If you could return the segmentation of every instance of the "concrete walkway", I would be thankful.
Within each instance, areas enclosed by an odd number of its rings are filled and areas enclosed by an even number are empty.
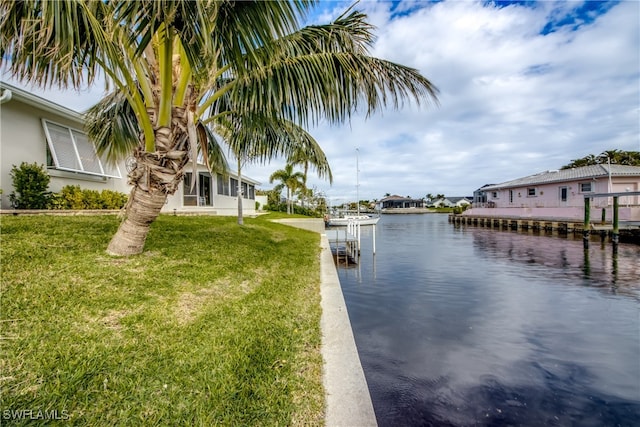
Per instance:
[[[341,287],[322,219],[281,219],[276,221],[287,225],[320,233],[321,243],[320,273],[321,277],[321,299],[322,315],[321,319],[322,341],[321,350],[324,362],[323,380],[326,396],[326,407],[325,422],[327,427],[365,427],[378,426],[367,384],[359,357]]]

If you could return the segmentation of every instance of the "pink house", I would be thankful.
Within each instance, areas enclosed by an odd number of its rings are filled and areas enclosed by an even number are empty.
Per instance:
[[[601,164],[563,170],[552,170],[498,184],[487,185],[481,188],[482,196],[481,201],[473,204],[473,208],[464,212],[463,215],[511,218],[527,218],[580,220],[584,219],[584,202],[585,196],[593,195],[590,205],[592,219],[600,218],[604,208],[607,221],[611,221],[613,213],[612,198],[598,196],[604,193],[629,193],[628,197],[621,194],[618,199],[619,205],[619,217],[621,221],[640,221],[640,167],[621,165],[605,165]]]

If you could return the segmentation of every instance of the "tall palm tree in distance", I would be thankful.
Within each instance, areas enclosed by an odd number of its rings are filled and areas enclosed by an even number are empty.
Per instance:
[[[99,152],[114,160],[132,155],[135,160],[127,178],[132,188],[122,223],[106,249],[115,256],[142,253],[150,225],[157,217],[168,196],[176,191],[183,179],[189,160],[195,169],[199,153],[205,161],[217,159],[216,141],[207,125],[212,104],[227,93],[241,113],[257,112],[293,121],[303,126],[324,120],[332,124],[343,123],[358,108],[370,114],[388,105],[399,108],[406,99],[437,102],[437,89],[417,70],[370,56],[367,52],[373,41],[373,30],[362,13],[350,9],[332,23],[301,28],[299,23],[316,1],[191,1],[187,0],[89,1],[0,0],[0,66],[8,65],[15,78],[43,86],[78,87],[92,84],[103,74],[109,87],[114,89],[93,116],[93,126],[89,133]],[[134,113],[127,118],[120,116],[125,112]]]
[[[315,149],[314,144],[299,144],[287,158],[287,162],[295,166],[298,165],[303,167],[304,183],[306,185],[310,167],[314,168],[320,178],[326,178],[330,184],[333,182],[333,178],[330,166],[323,151]]]
[[[270,182],[279,181],[286,187],[287,193],[286,203],[287,205],[287,214],[293,213],[292,204],[292,195],[298,190],[304,188],[304,174],[298,171],[294,171],[292,164],[286,164],[284,168],[273,172],[270,177]]]
[[[328,162],[325,155],[317,141],[303,128],[288,120],[265,116],[259,112],[254,114],[239,114],[232,112],[230,114],[219,117],[214,123],[214,130],[223,137],[236,160],[237,164],[238,194],[237,200],[238,206],[238,224],[243,225],[243,213],[241,189],[242,185],[242,168],[244,164],[259,162],[264,163],[280,155],[289,157],[294,153],[304,152],[311,163],[319,170],[329,170]]]

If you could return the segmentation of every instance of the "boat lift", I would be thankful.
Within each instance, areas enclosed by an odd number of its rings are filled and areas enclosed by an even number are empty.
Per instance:
[[[337,255],[339,261],[339,250],[340,244],[344,244],[346,263],[348,264],[349,255],[352,259],[356,259],[360,256],[361,240],[361,224],[356,221],[349,221],[346,227],[325,230],[327,238],[331,245],[335,243]],[[372,238],[373,254],[376,254],[376,225],[372,225]]]

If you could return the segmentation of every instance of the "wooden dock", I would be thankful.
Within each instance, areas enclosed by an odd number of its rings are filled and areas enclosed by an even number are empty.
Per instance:
[[[585,234],[585,227],[584,222],[576,219],[548,218],[530,218],[473,216],[469,215],[459,215],[451,214],[449,217],[449,222],[461,225],[470,225],[495,229],[500,230],[508,230],[549,234],[566,235],[572,234],[576,236]],[[632,241],[637,241],[640,237],[640,225],[636,222],[620,222],[619,229],[621,233]],[[614,227],[612,223],[590,222],[587,231],[591,234],[612,236]]]
[[[332,249],[332,253],[335,253],[337,264],[342,260],[348,265],[350,263],[357,263],[360,252],[360,237],[355,233],[359,233],[359,228],[356,230],[350,227],[342,228],[330,229],[325,230],[326,235]]]

